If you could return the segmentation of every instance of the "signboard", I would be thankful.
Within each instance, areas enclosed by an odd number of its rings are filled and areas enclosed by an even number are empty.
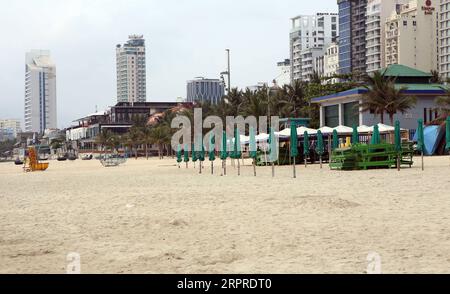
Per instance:
[[[422,10],[424,11],[425,15],[432,15],[435,10],[435,7],[432,6],[432,1],[430,0],[428,0],[426,1],[424,6],[422,6]]]

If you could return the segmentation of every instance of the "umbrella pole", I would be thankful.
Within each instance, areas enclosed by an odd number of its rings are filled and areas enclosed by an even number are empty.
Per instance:
[[[400,164],[401,166],[401,162],[400,155],[401,157],[400,153],[398,153],[397,158],[397,169],[399,172],[401,168]]]
[[[304,160],[305,166],[306,169],[307,167],[307,161],[306,156]]]
[[[297,178],[296,171],[296,159],[294,156],[293,161],[293,178],[295,179]]]
[[[238,176],[240,176],[240,161],[241,160],[237,159],[238,165]]]
[[[200,160],[199,167],[199,174],[202,174],[202,163]]]
[[[256,178],[256,159],[253,159],[253,163],[254,175]]]
[[[275,177],[275,165],[272,161],[272,177]]]
[[[227,163],[225,159],[224,164],[224,174],[226,177],[227,173]]]
[[[422,169],[423,172],[424,170],[424,153],[422,150],[421,155]]]
[[[188,162],[186,162],[186,169],[188,169]]]
[[[214,175],[214,161],[211,161],[211,174]]]
[[[322,170],[323,167],[322,154],[320,157],[320,167]]]

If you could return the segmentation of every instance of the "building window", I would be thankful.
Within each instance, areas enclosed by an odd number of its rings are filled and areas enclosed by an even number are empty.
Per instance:
[[[344,104],[344,125],[350,127],[352,127],[354,124],[359,125],[359,102],[352,102],[354,103],[350,103]]]
[[[328,106],[324,108],[325,121],[325,125],[332,128],[337,127],[339,124],[339,106],[337,105],[333,105],[335,106]]]

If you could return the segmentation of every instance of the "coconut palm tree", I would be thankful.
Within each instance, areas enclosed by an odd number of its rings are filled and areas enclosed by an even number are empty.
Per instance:
[[[417,98],[412,96],[405,95],[406,87],[398,88],[395,83],[395,79],[385,77],[381,72],[376,72],[371,76],[366,77],[367,85],[363,86],[367,89],[367,93],[363,94],[362,107],[362,112],[371,111],[379,115],[381,119],[381,123],[384,123],[384,113],[387,113],[389,117],[391,125],[394,125],[394,117],[398,112],[403,113],[407,112],[410,109],[416,104]]]
[[[431,72],[432,78],[429,80],[433,83],[438,84],[442,84],[442,82],[443,82],[440,74],[439,71],[435,70],[432,70]]]
[[[302,108],[308,106],[308,102],[306,98],[306,85],[303,81],[296,80],[290,85],[285,85],[282,90],[282,95],[284,99],[287,108],[285,108],[286,112],[286,116],[292,116],[296,118],[300,116],[300,112]]]
[[[104,129],[97,135],[96,140],[96,144],[100,145],[102,149],[103,152],[106,153],[106,149],[109,144],[110,140],[113,135],[112,131],[105,129]]]
[[[442,115],[450,115],[450,89],[446,88],[442,88],[445,90],[445,94],[441,96],[436,98],[436,103],[439,105],[440,109]]]
[[[152,128],[147,126],[147,127],[144,128],[142,132],[142,141],[140,141],[144,144],[145,148],[146,159],[148,160],[149,159],[148,146],[152,144],[153,140],[152,133]]]
[[[138,158],[138,149],[142,142],[143,133],[141,128],[136,126],[132,126],[130,130],[128,136],[129,134],[129,140],[131,141],[132,147],[133,148],[134,146],[135,156],[136,161]]]
[[[225,99],[225,103],[226,101],[229,105],[233,116],[237,116],[238,114],[239,108],[241,105],[243,101],[242,92],[236,88],[234,88],[224,97]]]
[[[163,160],[163,153],[162,155],[163,146],[166,144],[170,143],[171,138],[170,134],[170,130],[167,127],[163,126],[157,126],[151,130],[151,143],[157,145],[158,145],[158,150],[159,158]]]
[[[388,78],[384,76],[381,72],[378,71],[373,74],[365,77],[365,83],[363,86],[367,91],[363,94],[362,99],[361,106],[361,112],[365,112],[369,111],[375,114],[380,116],[381,123],[384,123],[384,115],[387,98],[386,94],[393,91],[389,88],[394,84],[394,80]]]
[[[247,88],[245,92],[243,94],[243,103],[241,106],[242,111],[244,115],[249,116],[259,117],[264,116],[267,114],[267,101],[268,100],[261,97],[261,93],[256,93]]]
[[[397,89],[394,84],[390,82],[388,87],[388,91],[386,96],[385,107],[385,111],[389,116],[390,122],[392,127],[394,124],[394,115],[400,112],[400,113],[404,114],[416,104],[418,98],[411,96],[405,95],[404,92],[408,89],[404,87]]]

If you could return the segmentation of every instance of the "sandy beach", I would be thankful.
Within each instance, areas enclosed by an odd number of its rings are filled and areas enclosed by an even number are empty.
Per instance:
[[[316,165],[307,167],[298,165],[298,179],[292,179],[292,169],[288,167],[276,167],[276,179],[271,179],[271,169],[266,167],[258,168],[258,177],[254,178],[250,160],[242,170],[242,176],[238,178],[236,169],[229,167],[227,177],[211,176],[208,161],[203,175],[193,169],[177,168],[173,159],[130,160],[124,165],[117,168],[103,168],[98,161],[52,162],[46,172],[26,174],[12,163],[0,163],[0,273],[66,273],[67,253],[76,252],[81,255],[81,273],[365,273],[368,265],[367,256],[373,251],[381,256],[383,273],[450,273],[450,161],[448,157],[425,158],[426,169],[423,173],[417,163],[412,169],[344,172],[330,171],[325,165],[323,171]],[[219,172],[219,160],[215,170]]]

